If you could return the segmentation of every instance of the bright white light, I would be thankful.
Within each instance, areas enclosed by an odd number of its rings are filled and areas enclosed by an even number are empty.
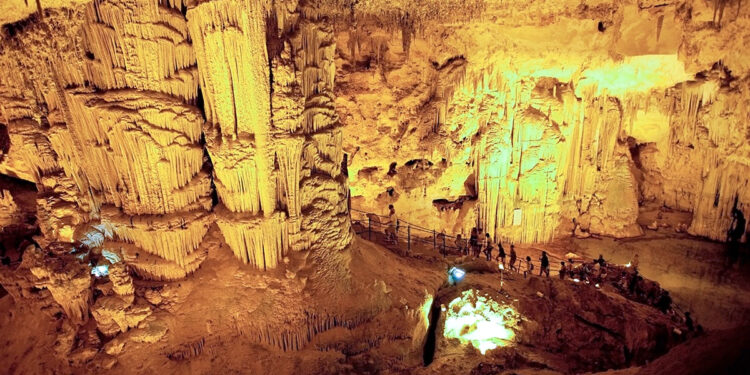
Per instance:
[[[578,278],[574,278],[573,281],[577,283],[577,282],[581,282],[580,281]]]
[[[502,263],[499,264],[499,269],[502,270],[504,270],[504,267]]]
[[[626,264],[625,267],[631,267],[631,263],[630,262]]]
[[[461,281],[464,277],[465,275],[465,271],[461,269],[454,267],[452,267],[449,271],[450,276],[455,284],[455,282],[457,282]]]
[[[478,296],[474,290],[467,290],[462,293],[461,297],[457,297],[449,303],[443,335],[447,338],[456,338],[464,345],[470,344],[484,354],[489,350],[495,349],[499,346],[507,346],[511,344],[515,336],[513,329],[516,329],[520,316],[511,306],[503,305],[485,296]]]
[[[99,265],[94,267],[93,267],[91,271],[91,274],[98,278],[103,277],[108,275],[108,269],[109,265]]]
[[[600,288],[600,286],[598,283],[596,284],[595,285],[596,288]]]

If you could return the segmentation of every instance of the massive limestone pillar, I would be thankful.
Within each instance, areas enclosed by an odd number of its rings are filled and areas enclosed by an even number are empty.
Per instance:
[[[102,207],[98,210],[102,222],[117,241],[107,245],[128,259],[139,259],[129,263],[141,277],[166,280],[183,277],[196,256],[205,259],[205,250],[198,247],[210,224],[211,188],[208,171],[204,170],[204,153],[201,144],[202,115],[194,103],[197,93],[197,77],[196,58],[190,45],[186,21],[178,11],[152,0],[96,0],[86,7],[82,42],[86,57],[81,67],[84,82],[66,82],[61,105],[65,110],[65,125],[51,133],[52,143],[67,174],[73,178],[81,191],[91,192]]]
[[[207,147],[214,166],[214,180],[220,201],[216,220],[227,242],[237,258],[260,269],[275,268],[290,250],[310,250],[323,243],[332,252],[343,250],[351,240],[346,204],[346,183],[341,173],[341,134],[333,106],[334,46],[331,29],[321,20],[309,19],[299,10],[305,7],[290,1],[272,4],[254,0],[238,1],[219,0],[199,4],[187,11],[188,23],[196,52],[207,121],[205,129]]]

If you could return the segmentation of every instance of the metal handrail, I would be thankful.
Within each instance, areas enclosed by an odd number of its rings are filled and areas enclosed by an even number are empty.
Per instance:
[[[352,221],[366,227],[368,234],[368,239],[372,240],[372,231],[376,228],[382,228],[384,233],[389,228],[396,228],[396,238],[398,246],[398,239],[406,239],[408,249],[410,252],[412,242],[427,244],[432,243],[434,251],[440,249],[444,257],[447,256],[448,251],[461,253],[464,250],[447,242],[455,244],[457,236],[447,234],[423,227],[409,222],[405,220],[398,219],[395,225],[392,223],[383,223],[379,221],[373,221],[372,217],[388,219],[388,216],[379,215],[375,213],[365,211],[354,208],[350,208],[351,212],[363,214],[364,218],[358,219],[352,218]],[[412,236],[412,229],[430,234],[433,240],[419,236]],[[470,246],[468,242],[470,237],[466,237],[461,239],[466,242],[466,247]],[[406,229],[407,234],[404,236],[400,229]],[[365,217],[367,219],[365,224]]]

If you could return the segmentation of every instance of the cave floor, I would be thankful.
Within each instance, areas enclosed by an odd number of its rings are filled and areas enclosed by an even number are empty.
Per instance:
[[[667,230],[649,231],[642,237],[626,240],[604,238],[566,239],[542,246],[517,246],[519,258],[529,255],[536,261],[542,248],[551,254],[552,280],[546,281],[536,275],[524,281],[522,275],[509,275],[505,280],[504,294],[499,294],[499,276],[496,264],[436,254],[430,244],[414,247],[409,255],[377,245],[381,238],[377,234],[371,242],[358,237],[347,254],[351,272],[343,292],[310,282],[300,284],[298,278],[280,270],[266,273],[254,270],[237,262],[223,243],[215,227],[211,229],[205,245],[210,247],[208,259],[194,275],[180,282],[164,283],[138,282],[137,296],[149,289],[159,292],[161,299],[149,322],[167,327],[166,334],[154,343],[142,342],[127,339],[110,373],[140,373],[158,371],[166,373],[212,373],[218,369],[232,373],[439,373],[477,365],[486,359],[472,350],[436,357],[435,366],[421,367],[422,343],[414,339],[427,329],[420,326],[427,297],[438,294],[445,285],[445,272],[451,265],[469,262],[486,271],[467,275],[467,283],[504,299],[515,297],[533,305],[536,292],[546,287],[594,297],[593,287],[580,285],[581,294],[557,279],[558,259],[570,251],[592,259],[601,253],[609,262],[624,264],[637,252],[640,256],[640,269],[645,277],[655,280],[672,293],[676,303],[684,310],[694,311],[695,320],[709,331],[747,325],[750,302],[747,263],[727,263],[723,245]],[[93,370],[103,362],[94,360],[83,367],[72,367],[49,356],[40,361],[43,352],[56,346],[54,337],[60,330],[60,321],[13,302],[9,295],[0,299],[0,326],[7,349],[0,359],[0,365],[12,373],[79,373],[82,369]],[[268,327],[286,327],[292,332],[301,324],[300,316],[334,314],[345,310],[336,323],[324,323],[313,340],[302,344],[299,351],[274,350],[262,341],[275,334]],[[564,366],[559,354],[545,353],[544,347],[521,346],[527,361],[543,363],[549,368],[529,368],[516,373],[558,373]],[[638,314],[654,315],[653,308],[628,301],[609,291],[602,291],[609,298],[635,308]],[[265,320],[277,325],[258,325]],[[443,354],[453,353],[444,347]]]

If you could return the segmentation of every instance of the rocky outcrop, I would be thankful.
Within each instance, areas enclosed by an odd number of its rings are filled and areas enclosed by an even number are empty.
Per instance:
[[[85,323],[89,316],[89,305],[92,298],[92,278],[89,268],[72,255],[68,254],[56,256],[48,256],[39,249],[29,248],[25,253],[20,268],[29,270],[34,279],[32,281],[35,287],[49,290],[53,298],[62,308],[68,318],[75,323]]]

